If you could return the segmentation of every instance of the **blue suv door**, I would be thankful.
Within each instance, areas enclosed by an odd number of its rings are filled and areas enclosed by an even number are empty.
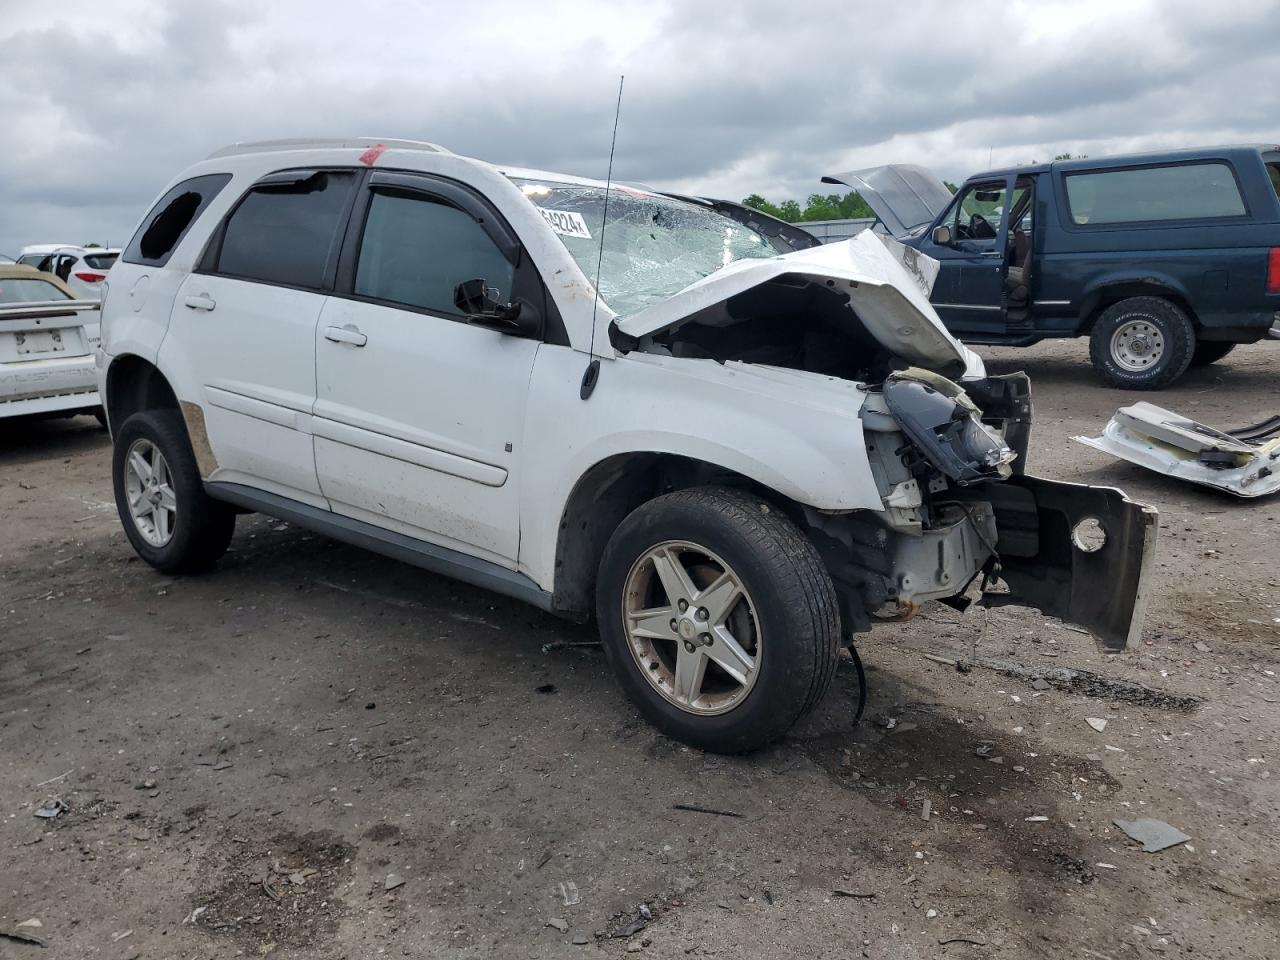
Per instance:
[[[1013,177],[1004,177],[965,184],[931,230],[918,240],[919,249],[942,264],[932,298],[934,306],[948,328],[962,339],[998,338],[1005,333],[1005,280],[1008,225],[1007,220],[1014,192]],[[946,227],[947,243],[939,243],[935,239],[943,233],[937,227]]]

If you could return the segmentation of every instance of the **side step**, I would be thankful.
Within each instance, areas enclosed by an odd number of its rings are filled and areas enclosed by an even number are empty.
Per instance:
[[[320,534],[390,557],[451,578],[526,602],[548,612],[552,611],[553,596],[525,575],[469,555],[241,484],[221,482],[205,482],[205,492],[215,499],[286,521]]]

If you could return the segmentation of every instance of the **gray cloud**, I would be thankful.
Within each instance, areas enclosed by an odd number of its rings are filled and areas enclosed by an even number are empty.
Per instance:
[[[909,4],[673,2],[420,4],[404,0],[367,5],[363,19],[348,5],[288,0],[267,5],[241,0],[191,3],[115,0],[108,12],[97,2],[0,17],[0,252],[48,240],[122,242],[164,183],[184,166],[230,141],[288,136],[360,134],[428,139],[482,158],[591,175],[603,175],[618,75],[627,74],[615,176],[736,198],[756,190],[779,198],[815,192],[822,173],[888,161],[920,161],[952,180],[988,165],[1048,158],[1061,151],[1104,153],[1210,142],[1279,139],[1280,0],[1252,0],[1214,7],[1182,0],[1140,3],[918,2]]]

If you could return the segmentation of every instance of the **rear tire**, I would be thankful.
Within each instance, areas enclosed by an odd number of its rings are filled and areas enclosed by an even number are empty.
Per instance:
[[[1143,296],[1120,301],[1105,309],[1095,323],[1090,340],[1090,358],[1095,369],[1109,385],[1130,390],[1155,390],[1167,387],[1181,376],[1191,363],[1196,344],[1195,329],[1188,315],[1181,307],[1166,299]]]
[[[206,496],[181,414],[173,409],[139,411],[126,419],[115,435],[113,447],[113,482],[117,507],[125,533],[139,556],[160,571],[170,574],[196,572],[210,568],[226,550],[234,530],[235,514],[232,507]]]
[[[1207,366],[1224,358],[1238,345],[1234,342],[1220,341],[1201,341],[1196,344],[1190,366],[1195,367]]]
[[[597,616],[605,652],[621,686],[638,709],[664,733],[704,750],[742,754],[781,738],[827,692],[837,663],[840,626],[835,588],[814,546],[790,520],[759,497],[735,489],[708,487],[678,491],[645,503],[623,520],[606,546],[597,581]],[[668,584],[679,580],[675,564],[687,573],[688,605],[684,611]],[[702,672],[680,666],[696,657]]]

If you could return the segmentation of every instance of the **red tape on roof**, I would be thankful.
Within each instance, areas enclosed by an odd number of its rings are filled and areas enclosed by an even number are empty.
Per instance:
[[[365,151],[358,158],[359,162],[368,166],[373,166],[377,160],[386,149],[382,143],[378,143]]]

